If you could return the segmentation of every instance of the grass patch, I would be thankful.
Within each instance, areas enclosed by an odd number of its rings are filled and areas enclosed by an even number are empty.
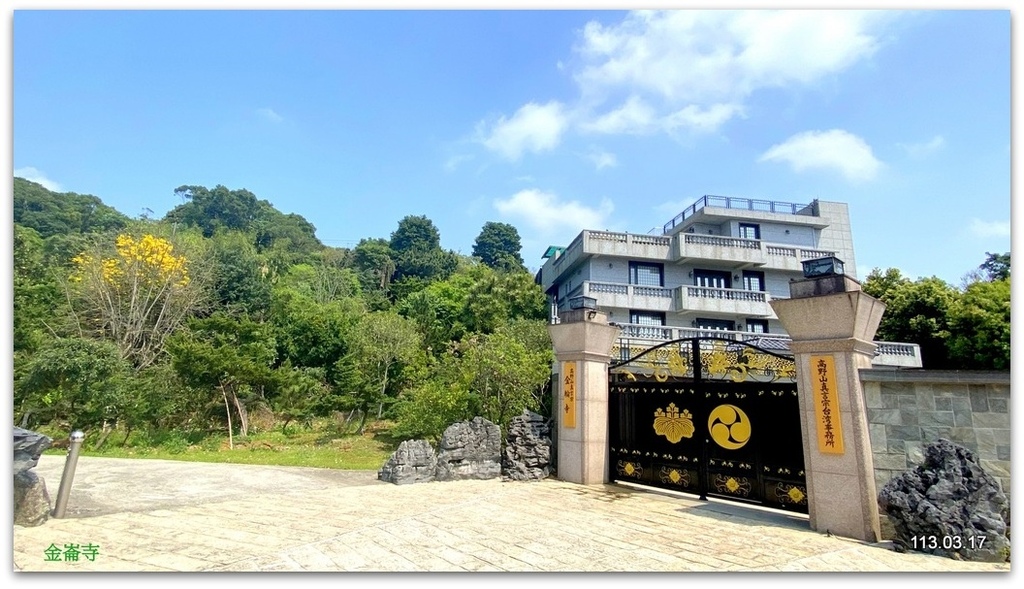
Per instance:
[[[279,428],[234,437],[234,448],[229,448],[228,435],[219,433],[207,435],[178,432],[134,432],[122,446],[124,435],[114,432],[103,447],[98,450],[93,446],[100,433],[88,434],[80,455],[119,458],[143,458],[203,462],[315,467],[348,470],[378,470],[397,447],[397,441],[386,435],[388,424],[379,423],[367,428],[362,435],[341,431],[334,422],[326,420],[307,427],[291,425],[286,435]],[[66,454],[66,443],[62,447],[52,448],[46,454]],[[66,442],[66,437],[54,440]]]

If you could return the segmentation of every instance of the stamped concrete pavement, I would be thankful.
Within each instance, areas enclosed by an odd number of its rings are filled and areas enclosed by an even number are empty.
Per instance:
[[[84,457],[79,461],[65,517],[34,527],[13,526],[13,567],[15,571],[371,571],[646,572],[651,571],[1010,572],[1010,564],[969,563],[929,555],[895,553],[888,543],[869,544],[812,532],[805,517],[716,501],[702,502],[688,496],[655,492],[619,485],[582,486],[550,479],[541,482],[463,481],[398,486],[377,481],[375,472]],[[46,454],[36,468],[55,501],[65,457]],[[68,555],[67,545],[79,547]]]

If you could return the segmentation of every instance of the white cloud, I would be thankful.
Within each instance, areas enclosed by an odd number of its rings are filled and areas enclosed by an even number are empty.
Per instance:
[[[945,140],[941,135],[937,135],[929,141],[922,143],[905,144],[897,142],[897,146],[905,150],[911,157],[919,159],[936,152],[945,146]]]
[[[597,107],[619,95],[629,97],[621,107],[592,120],[589,126],[609,132],[636,132],[648,124],[647,132],[685,127],[711,131],[743,111],[744,101],[756,90],[774,87],[811,86],[872,55],[879,46],[874,32],[878,25],[891,16],[879,12],[786,10],[780,11],[672,11],[633,11],[621,23],[605,26],[593,20],[585,26],[577,52],[585,64],[574,74],[588,111],[601,110]]]
[[[279,123],[283,121],[283,117],[270,108],[259,108],[256,112],[259,116],[268,121],[272,123]]]
[[[617,158],[615,154],[599,150],[593,150],[585,156],[595,165],[595,169],[599,171],[606,167],[616,167],[618,164]]]
[[[860,181],[873,179],[882,166],[881,162],[874,157],[871,147],[861,138],[846,131],[838,129],[824,131],[808,131],[794,135],[781,144],[777,144],[761,155],[758,161],[788,162],[797,173],[809,169],[833,169],[842,173],[850,181]]]
[[[969,232],[973,235],[980,238],[999,237],[1010,237],[1011,233],[1011,225],[1009,221],[983,221],[976,218],[972,218],[968,227]]]
[[[473,155],[455,155],[450,157],[445,161],[444,166],[445,171],[450,173],[455,171],[462,163],[469,161],[473,159]]]
[[[562,202],[557,195],[535,189],[527,189],[518,192],[506,199],[498,199],[494,201],[494,206],[502,215],[523,220],[534,230],[547,234],[551,234],[567,229],[577,231],[586,228],[603,228],[614,209],[613,203],[608,198],[603,198],[597,207],[588,206],[575,200]]]
[[[500,154],[510,160],[518,160],[525,151],[539,152],[551,150],[558,145],[568,125],[568,116],[563,105],[555,100],[542,105],[531,102],[521,107],[511,118],[501,117],[491,125],[481,122],[477,126],[478,140],[487,148]]]
[[[13,171],[13,175],[39,184],[51,191],[56,192],[64,192],[62,185],[48,178],[40,171],[33,167],[22,167]]]

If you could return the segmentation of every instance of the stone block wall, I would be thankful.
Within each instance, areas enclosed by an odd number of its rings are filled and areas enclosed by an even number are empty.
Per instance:
[[[1005,494],[1010,495],[1010,376],[1009,372],[861,369],[860,376],[866,400],[876,486],[879,490],[894,476],[922,463],[924,446],[941,438],[946,438],[971,450],[979,460],[986,472],[999,480]]]

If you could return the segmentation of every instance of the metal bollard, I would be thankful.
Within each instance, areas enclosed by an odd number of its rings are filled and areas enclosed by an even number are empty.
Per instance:
[[[59,486],[55,506],[52,515],[55,518],[63,518],[64,516],[73,480],[80,449],[86,435],[81,431],[76,430],[71,433],[69,449],[62,476]]]

